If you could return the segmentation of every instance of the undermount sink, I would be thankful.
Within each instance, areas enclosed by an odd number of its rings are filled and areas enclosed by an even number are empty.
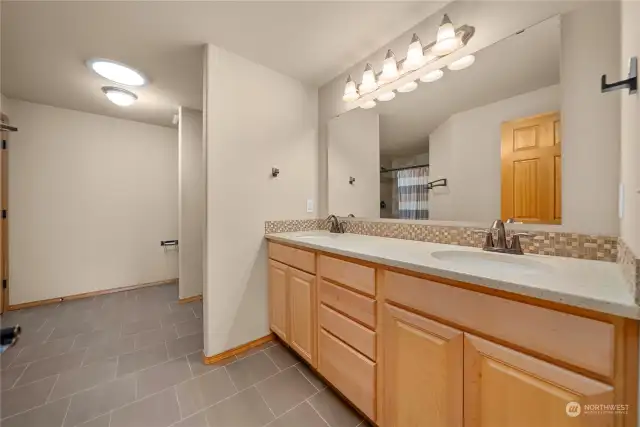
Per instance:
[[[460,266],[464,266],[472,268],[508,270],[521,273],[535,273],[544,271],[550,269],[547,265],[527,258],[521,255],[498,254],[494,253],[465,251],[447,250],[449,251],[437,251],[432,253],[431,256],[439,260],[456,264]]]

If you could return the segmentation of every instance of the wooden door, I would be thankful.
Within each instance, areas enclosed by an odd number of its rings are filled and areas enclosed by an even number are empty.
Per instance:
[[[288,271],[289,267],[273,260],[269,260],[269,317],[271,330],[281,337],[284,341],[288,342],[288,324],[289,320],[288,303],[288,292],[287,288],[288,276]]]
[[[311,364],[314,350],[314,326],[313,322],[315,309],[315,305],[313,304],[316,284],[315,280],[315,276],[290,267],[288,288],[289,294],[289,308],[290,318],[289,341],[290,345],[303,357]]]
[[[589,404],[612,404],[614,400],[613,388],[607,385],[507,348],[465,333],[464,346],[464,411],[465,427],[610,427],[614,425],[614,415],[597,415],[585,413],[580,414],[574,402],[580,405]]]
[[[379,336],[382,340],[382,363],[379,363],[379,375],[383,382],[378,389],[384,395],[380,398],[379,415],[383,427],[462,427],[463,420],[463,332],[385,303],[382,312],[382,330]]]
[[[501,159],[502,201],[501,215],[503,221],[512,218],[519,222],[532,223],[561,224],[561,154],[560,113],[554,112],[502,123]]]

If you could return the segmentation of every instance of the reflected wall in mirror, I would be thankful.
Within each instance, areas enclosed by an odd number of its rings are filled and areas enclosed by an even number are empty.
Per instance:
[[[589,223],[617,222],[617,186],[619,171],[619,97],[599,93],[599,74],[607,72],[620,73],[619,43],[617,36],[619,5],[598,3],[588,5],[564,15],[552,17],[475,53],[475,61],[466,68],[454,71],[441,65],[442,74],[427,69],[417,89],[409,93],[399,93],[389,102],[378,101],[376,108],[352,110],[332,120],[329,125],[329,209],[331,213],[376,218],[459,221],[489,224],[497,218],[524,223],[572,225],[572,229],[589,231]],[[355,176],[354,185],[346,184],[346,176]],[[602,197],[603,206],[593,200],[596,195]]]

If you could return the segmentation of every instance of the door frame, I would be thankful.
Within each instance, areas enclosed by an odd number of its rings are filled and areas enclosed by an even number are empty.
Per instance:
[[[0,223],[0,277],[3,287],[5,283],[7,288],[0,288],[2,295],[2,301],[0,305],[0,314],[9,310],[9,295],[8,272],[9,268],[8,257],[8,244],[9,238],[8,215],[3,215],[4,212],[8,212],[8,142],[10,131],[1,131],[2,147],[0,147]],[[0,118],[4,124],[9,124],[9,117],[5,114],[0,112]]]

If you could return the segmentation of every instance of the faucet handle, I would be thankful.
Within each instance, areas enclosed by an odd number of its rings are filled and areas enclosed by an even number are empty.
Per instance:
[[[483,249],[491,248],[494,247],[493,234],[491,229],[473,229],[472,232],[475,233],[481,233],[485,234],[485,241],[483,247]]]
[[[521,244],[520,239],[520,237],[535,237],[536,235],[532,233],[520,232],[512,234],[510,249],[515,253],[518,254],[524,254]]]

